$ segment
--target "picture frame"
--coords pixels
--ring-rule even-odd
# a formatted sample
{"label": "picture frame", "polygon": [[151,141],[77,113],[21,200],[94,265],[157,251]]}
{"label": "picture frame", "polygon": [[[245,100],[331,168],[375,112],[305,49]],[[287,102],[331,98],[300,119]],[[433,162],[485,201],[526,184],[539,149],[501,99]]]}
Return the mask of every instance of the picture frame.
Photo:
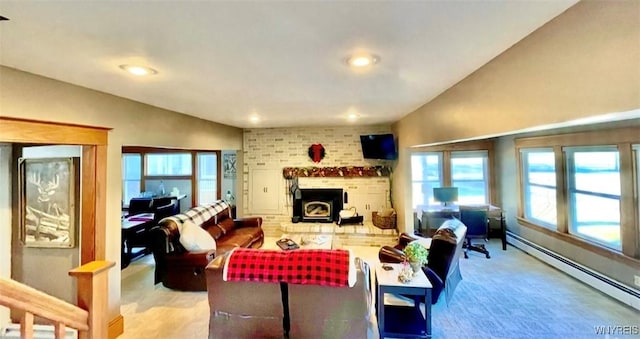
{"label": "picture frame", "polygon": [[22,244],[26,247],[69,248],[75,247],[76,237],[77,195],[78,167],[76,158],[20,158],[18,162],[19,221],[20,229],[19,233]]}
{"label": "picture frame", "polygon": [[224,179],[235,179],[236,177],[236,154],[234,153],[224,153],[223,156],[223,175]]}

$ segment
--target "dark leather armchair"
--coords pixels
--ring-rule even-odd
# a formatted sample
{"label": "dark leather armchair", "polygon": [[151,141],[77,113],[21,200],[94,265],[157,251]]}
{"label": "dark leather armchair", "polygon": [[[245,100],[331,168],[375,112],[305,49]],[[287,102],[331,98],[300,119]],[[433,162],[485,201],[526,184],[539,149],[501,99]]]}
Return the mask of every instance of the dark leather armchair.
{"label": "dark leather armchair", "polygon": [[466,245],[463,257],[468,258],[468,251],[474,251],[485,254],[486,258],[489,259],[490,255],[484,244],[476,245],[472,244],[471,239],[483,239],[487,241],[489,229],[488,210],[487,208],[477,207],[472,207],[460,206],[460,220],[467,226]]}
{"label": "dark leather armchair", "polygon": [[[433,286],[432,291],[432,305],[436,303],[443,290],[448,301],[451,297],[454,289],[462,278],[459,269],[458,261],[462,250],[462,246],[467,229],[465,225],[456,219],[451,219],[444,222],[436,232],[431,240],[429,249],[428,262],[423,268],[425,274]],[[405,258],[404,252],[401,250],[410,242],[423,237],[402,233],[399,238],[398,244],[393,247],[389,246],[382,247],[379,252],[379,258],[381,262],[394,263],[404,262]]]}

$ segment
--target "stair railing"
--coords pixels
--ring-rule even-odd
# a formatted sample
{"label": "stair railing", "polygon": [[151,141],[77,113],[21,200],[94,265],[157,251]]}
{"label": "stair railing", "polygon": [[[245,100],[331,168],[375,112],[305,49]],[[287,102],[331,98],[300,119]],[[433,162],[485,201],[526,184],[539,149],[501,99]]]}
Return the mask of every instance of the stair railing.
{"label": "stair railing", "polygon": [[34,315],[53,323],[55,339],[65,339],[65,332],[67,327],[78,330],[78,339],[100,339],[107,338],[108,270],[114,266],[114,262],[100,261],[94,261],[71,270],[69,274],[77,279],[77,306],[64,301],[31,287],[20,283],[12,279],[0,278],[0,305],[23,312],[20,329],[22,338],[32,339],[34,335]]}

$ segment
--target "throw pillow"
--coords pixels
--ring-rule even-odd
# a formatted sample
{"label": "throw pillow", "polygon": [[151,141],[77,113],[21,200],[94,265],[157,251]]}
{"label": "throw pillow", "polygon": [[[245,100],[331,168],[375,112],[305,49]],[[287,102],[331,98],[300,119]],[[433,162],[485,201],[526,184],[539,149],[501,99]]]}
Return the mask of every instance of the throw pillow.
{"label": "throw pillow", "polygon": [[216,250],[216,243],[212,236],[206,231],[192,222],[190,221],[185,221],[182,226],[182,228],[179,240],[186,250],[191,251],[195,251]]}

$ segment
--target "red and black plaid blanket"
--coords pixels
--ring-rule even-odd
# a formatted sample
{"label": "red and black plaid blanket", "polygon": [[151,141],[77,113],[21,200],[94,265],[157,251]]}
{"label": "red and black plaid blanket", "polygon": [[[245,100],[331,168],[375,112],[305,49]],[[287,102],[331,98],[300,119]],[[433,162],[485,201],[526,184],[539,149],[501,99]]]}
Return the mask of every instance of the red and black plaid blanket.
{"label": "red and black plaid blanket", "polygon": [[[266,250],[243,248],[236,248],[230,254],[224,266],[223,277],[225,281],[283,282],[297,284],[311,284],[338,287],[352,286],[355,282],[349,280],[350,264],[350,252],[346,250],[307,250],[301,249],[292,251]],[[356,276],[354,271],[352,277]]]}

